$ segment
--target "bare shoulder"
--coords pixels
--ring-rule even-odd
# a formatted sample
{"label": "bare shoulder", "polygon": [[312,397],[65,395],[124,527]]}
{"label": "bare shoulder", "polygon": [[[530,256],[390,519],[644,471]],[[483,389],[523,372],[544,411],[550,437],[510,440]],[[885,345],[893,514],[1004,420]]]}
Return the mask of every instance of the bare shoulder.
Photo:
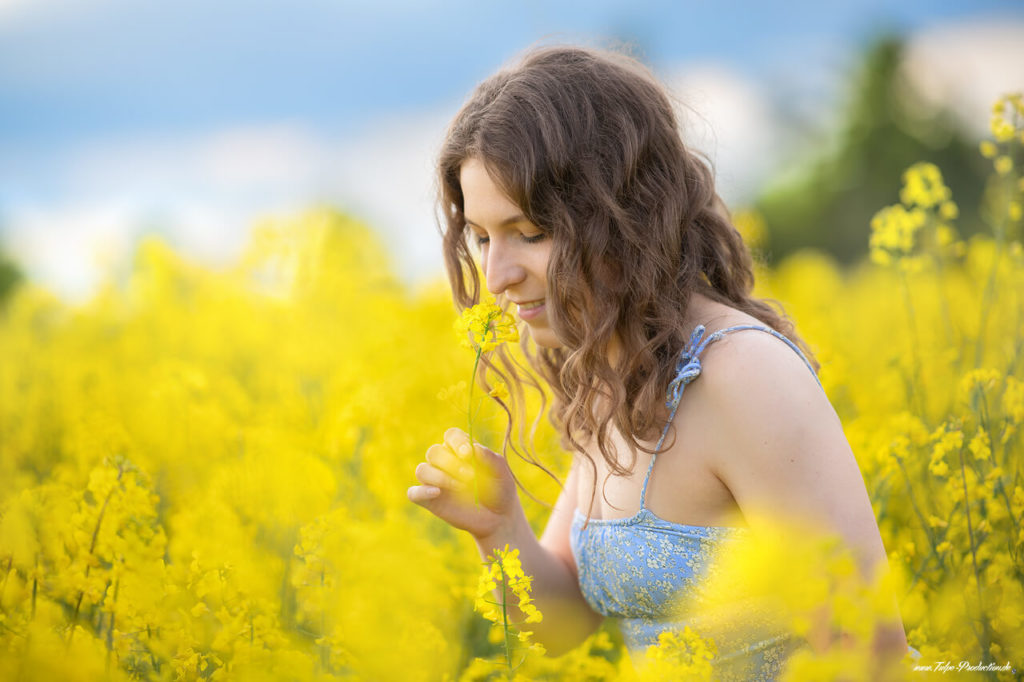
{"label": "bare shoulder", "polygon": [[[739,329],[727,332],[721,338],[707,345],[701,357],[702,368],[701,382],[718,392],[723,390],[728,398],[761,400],[778,398],[780,394],[799,395],[806,393],[824,396],[813,371],[805,362],[804,357],[784,340],[775,334],[757,329]],[[747,321],[737,318],[722,328],[746,324],[769,328],[756,319],[747,317]]]}
{"label": "bare shoulder", "polygon": [[[701,356],[701,375],[687,390],[694,389],[692,408],[699,412],[695,419],[708,433],[707,459],[709,468],[727,488],[747,522],[782,514],[839,532],[856,551],[865,571],[884,560],[885,555],[864,481],[839,418],[812,371],[797,352],[776,335],[756,330],[735,330],[707,346]],[[724,323],[707,328],[709,332],[748,322],[730,313]]]}
{"label": "bare shoulder", "polygon": [[[700,394],[709,427],[722,436],[719,459],[733,457],[738,452],[746,452],[745,457],[752,457],[751,448],[756,447],[756,452],[765,452],[765,444],[786,442],[790,447],[798,440],[841,436],[841,426],[832,406],[813,373],[798,353],[783,340],[771,333],[750,329],[732,331],[707,346],[701,357]],[[813,432],[828,431],[816,437]]]}
{"label": "bare shoulder", "polygon": [[745,330],[727,333],[722,339],[709,345],[702,356],[701,387],[701,408],[706,426],[713,434],[709,466],[730,491],[745,514],[749,510],[787,508],[808,518],[829,519],[836,527],[854,517],[861,518],[859,535],[869,531],[873,521],[859,469],[835,410],[800,355],[779,338],[763,331]]}

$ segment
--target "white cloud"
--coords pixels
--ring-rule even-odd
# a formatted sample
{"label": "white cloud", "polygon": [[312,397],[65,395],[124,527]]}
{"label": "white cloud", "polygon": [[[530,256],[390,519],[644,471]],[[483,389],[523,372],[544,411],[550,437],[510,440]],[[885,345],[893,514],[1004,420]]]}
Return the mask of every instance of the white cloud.
{"label": "white cloud", "polygon": [[[96,139],[37,161],[37,175],[46,177],[58,198],[53,201],[9,197],[4,208],[5,238],[11,251],[32,277],[70,300],[84,300],[94,291],[110,262],[127,257],[141,233],[156,231],[187,256],[212,265],[225,264],[239,254],[255,221],[265,216],[298,213],[309,206],[325,202],[340,206],[378,230],[391,251],[400,276],[409,283],[440,276],[443,271],[433,209],[433,163],[448,117],[446,113],[424,113],[382,120],[345,136],[323,134],[294,123],[235,127],[192,136],[149,135]],[[17,176],[18,163],[0,165],[0,184],[25,187],[33,183]]]}
{"label": "white cloud", "polygon": [[702,64],[692,66],[683,65],[665,76],[665,81],[678,101],[677,112],[680,117],[684,140],[690,147],[704,153],[715,165],[717,189],[728,203],[748,200],[778,163],[781,151],[778,143],[782,127],[769,98],[748,79],[726,65]]}
{"label": "white cloud", "polygon": [[449,120],[455,113],[448,110],[380,121],[339,145],[339,164],[335,178],[339,195],[352,211],[379,229],[395,260],[396,267],[405,281],[412,282],[439,276],[444,272],[434,209],[435,177],[435,161]]}
{"label": "white cloud", "polygon": [[957,116],[961,123],[979,138],[987,134],[990,106],[1001,95],[1024,89],[1024,20],[980,20],[947,24],[923,31],[911,38],[907,45],[903,69],[920,92],[931,104],[948,108]]}
{"label": "white cloud", "polygon": [[83,300],[94,291],[109,268],[127,257],[136,218],[133,207],[120,202],[97,202],[85,205],[47,206],[20,206],[8,219],[7,245],[15,259],[26,268],[29,277],[73,302]]}
{"label": "white cloud", "polygon": [[69,193],[86,196],[118,194],[142,201],[159,202],[168,198],[180,199],[184,196],[256,197],[270,199],[304,193],[323,179],[331,162],[328,152],[332,142],[299,124],[281,123],[223,129],[197,135],[142,135],[95,139],[79,145],[58,161]]}

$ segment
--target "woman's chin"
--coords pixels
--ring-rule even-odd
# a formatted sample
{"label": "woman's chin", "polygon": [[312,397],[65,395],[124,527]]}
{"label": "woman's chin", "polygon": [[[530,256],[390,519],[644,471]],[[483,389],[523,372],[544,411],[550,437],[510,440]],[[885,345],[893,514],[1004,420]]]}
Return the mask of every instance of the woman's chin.
{"label": "woman's chin", "polygon": [[545,348],[555,349],[560,348],[564,345],[550,328],[537,328],[528,325],[530,334],[537,346]]}

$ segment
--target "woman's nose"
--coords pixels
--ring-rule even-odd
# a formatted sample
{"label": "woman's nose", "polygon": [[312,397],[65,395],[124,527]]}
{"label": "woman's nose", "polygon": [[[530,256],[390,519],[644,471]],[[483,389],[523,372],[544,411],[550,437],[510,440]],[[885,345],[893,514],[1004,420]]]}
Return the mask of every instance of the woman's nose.
{"label": "woman's nose", "polygon": [[493,240],[489,247],[486,259],[484,273],[486,279],[488,291],[495,295],[503,293],[510,287],[522,281],[525,277],[526,273],[525,269],[517,257],[515,249],[503,244],[495,244]]}

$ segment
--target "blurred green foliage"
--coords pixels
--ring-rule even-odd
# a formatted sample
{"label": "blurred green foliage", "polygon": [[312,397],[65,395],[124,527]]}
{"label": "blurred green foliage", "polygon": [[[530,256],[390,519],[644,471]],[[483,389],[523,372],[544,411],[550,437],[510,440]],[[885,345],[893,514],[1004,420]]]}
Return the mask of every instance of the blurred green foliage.
{"label": "blurred green foliage", "polygon": [[[801,248],[819,248],[847,265],[866,255],[870,219],[879,208],[896,202],[901,173],[915,162],[927,161],[940,167],[957,203],[966,209],[957,224],[965,237],[980,230],[978,211],[989,166],[950,114],[926,105],[901,70],[903,43],[899,38],[881,38],[867,50],[859,73],[852,78],[847,104],[839,114],[842,124],[837,139],[827,141],[827,150],[815,154],[784,180],[768,185],[754,204],[764,219],[768,233],[763,255],[772,263]],[[983,119],[988,111],[979,111],[977,118]]]}
{"label": "blurred green foliage", "polygon": [[15,263],[7,257],[4,252],[0,249],[0,304],[1,306],[15,289],[23,277],[21,271]]}

